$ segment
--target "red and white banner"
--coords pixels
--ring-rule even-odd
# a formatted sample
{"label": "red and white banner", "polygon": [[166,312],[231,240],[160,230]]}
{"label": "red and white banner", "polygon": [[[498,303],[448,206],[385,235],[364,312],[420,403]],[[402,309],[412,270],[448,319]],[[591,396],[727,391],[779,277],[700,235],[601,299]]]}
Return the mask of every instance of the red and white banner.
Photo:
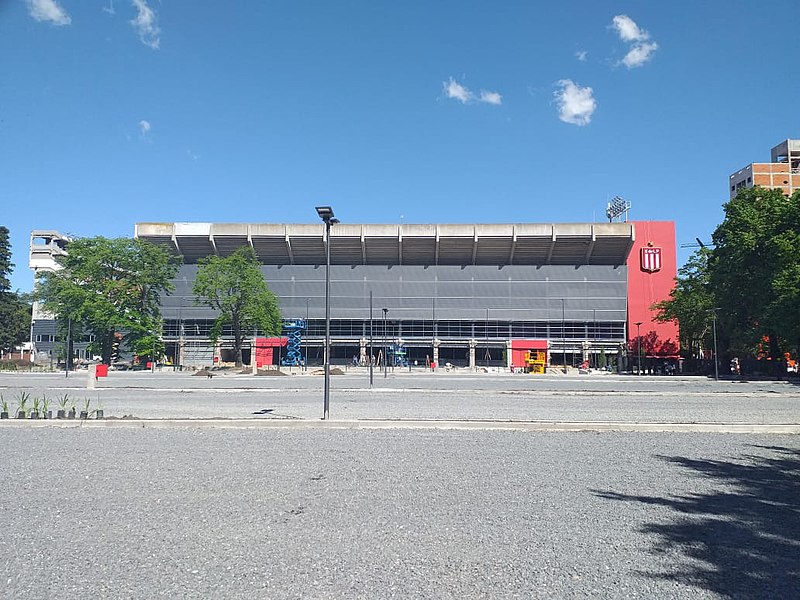
{"label": "red and white banner", "polygon": [[642,247],[640,253],[641,270],[651,273],[659,271],[661,268],[661,247]]}

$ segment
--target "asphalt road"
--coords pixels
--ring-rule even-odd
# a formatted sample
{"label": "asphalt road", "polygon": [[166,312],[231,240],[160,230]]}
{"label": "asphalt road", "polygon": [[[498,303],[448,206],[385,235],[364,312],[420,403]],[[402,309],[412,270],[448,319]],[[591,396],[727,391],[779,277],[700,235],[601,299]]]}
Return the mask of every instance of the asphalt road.
{"label": "asphalt road", "polygon": [[[433,374],[397,372],[385,379],[377,372],[372,390],[365,370],[332,377],[331,419],[426,419],[577,422],[708,423],[800,424],[800,385],[785,382],[755,381],[723,381],[694,377],[626,377],[603,375],[581,376],[442,373]],[[100,402],[107,416],[131,415],[142,418],[200,418],[319,419],[322,415],[322,376],[306,375],[259,377],[248,375],[220,375],[211,379],[167,371],[158,373],[112,372],[107,379],[101,379],[96,390],[86,390],[86,372],[72,373],[68,379],[62,374],[0,374],[0,392],[13,406],[21,391],[54,399],[67,393],[80,405],[87,397],[95,407]]]}
{"label": "asphalt road", "polygon": [[529,433],[520,431],[152,429],[8,428],[0,430],[0,597],[17,599],[160,598],[796,598],[800,596],[800,437],[771,435],[602,433]]}

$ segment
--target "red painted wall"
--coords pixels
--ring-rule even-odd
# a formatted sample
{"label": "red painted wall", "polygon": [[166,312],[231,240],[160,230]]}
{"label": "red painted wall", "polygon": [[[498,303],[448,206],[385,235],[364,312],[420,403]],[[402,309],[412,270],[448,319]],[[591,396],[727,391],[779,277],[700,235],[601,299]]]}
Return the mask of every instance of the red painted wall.
{"label": "red painted wall", "polygon": [[[649,308],[655,303],[668,298],[673,286],[677,271],[675,224],[670,221],[634,221],[635,233],[635,241],[627,262],[628,268],[628,341],[636,339],[637,333],[636,322],[641,322],[640,330],[644,352],[648,355],[671,356],[677,355],[679,348],[678,326],[674,323],[658,323],[653,320],[654,312]],[[641,249],[650,245],[661,249],[661,267],[659,271],[650,273],[642,269]]]}

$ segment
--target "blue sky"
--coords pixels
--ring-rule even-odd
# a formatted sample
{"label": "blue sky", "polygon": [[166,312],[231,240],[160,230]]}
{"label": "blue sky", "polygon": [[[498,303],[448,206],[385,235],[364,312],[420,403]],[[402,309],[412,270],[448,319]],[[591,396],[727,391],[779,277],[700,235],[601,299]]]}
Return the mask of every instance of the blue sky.
{"label": "blue sky", "polygon": [[[678,244],[707,238],[721,219],[730,173],[751,162],[767,161],[771,146],[799,135],[800,78],[796,73],[800,3],[795,0],[570,1],[383,1],[201,2],[186,0],[0,0],[0,222],[11,229],[16,270],[11,283],[24,291],[33,287],[26,256],[30,230],[51,228],[75,235],[132,235],[135,221],[316,222],[315,204],[331,204],[343,222],[602,222],[607,201],[618,194],[633,203],[631,219],[676,220]],[[680,250],[681,263],[691,250]]]}

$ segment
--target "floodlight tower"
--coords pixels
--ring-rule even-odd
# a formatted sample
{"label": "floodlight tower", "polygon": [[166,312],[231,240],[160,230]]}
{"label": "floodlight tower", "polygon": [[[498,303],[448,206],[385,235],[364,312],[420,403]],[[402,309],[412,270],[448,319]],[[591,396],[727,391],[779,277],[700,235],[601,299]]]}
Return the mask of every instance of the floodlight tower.
{"label": "floodlight tower", "polygon": [[628,212],[631,208],[631,203],[618,196],[614,196],[611,201],[607,204],[606,215],[610,222],[612,222],[619,217],[620,222],[627,222],[628,216]]}

